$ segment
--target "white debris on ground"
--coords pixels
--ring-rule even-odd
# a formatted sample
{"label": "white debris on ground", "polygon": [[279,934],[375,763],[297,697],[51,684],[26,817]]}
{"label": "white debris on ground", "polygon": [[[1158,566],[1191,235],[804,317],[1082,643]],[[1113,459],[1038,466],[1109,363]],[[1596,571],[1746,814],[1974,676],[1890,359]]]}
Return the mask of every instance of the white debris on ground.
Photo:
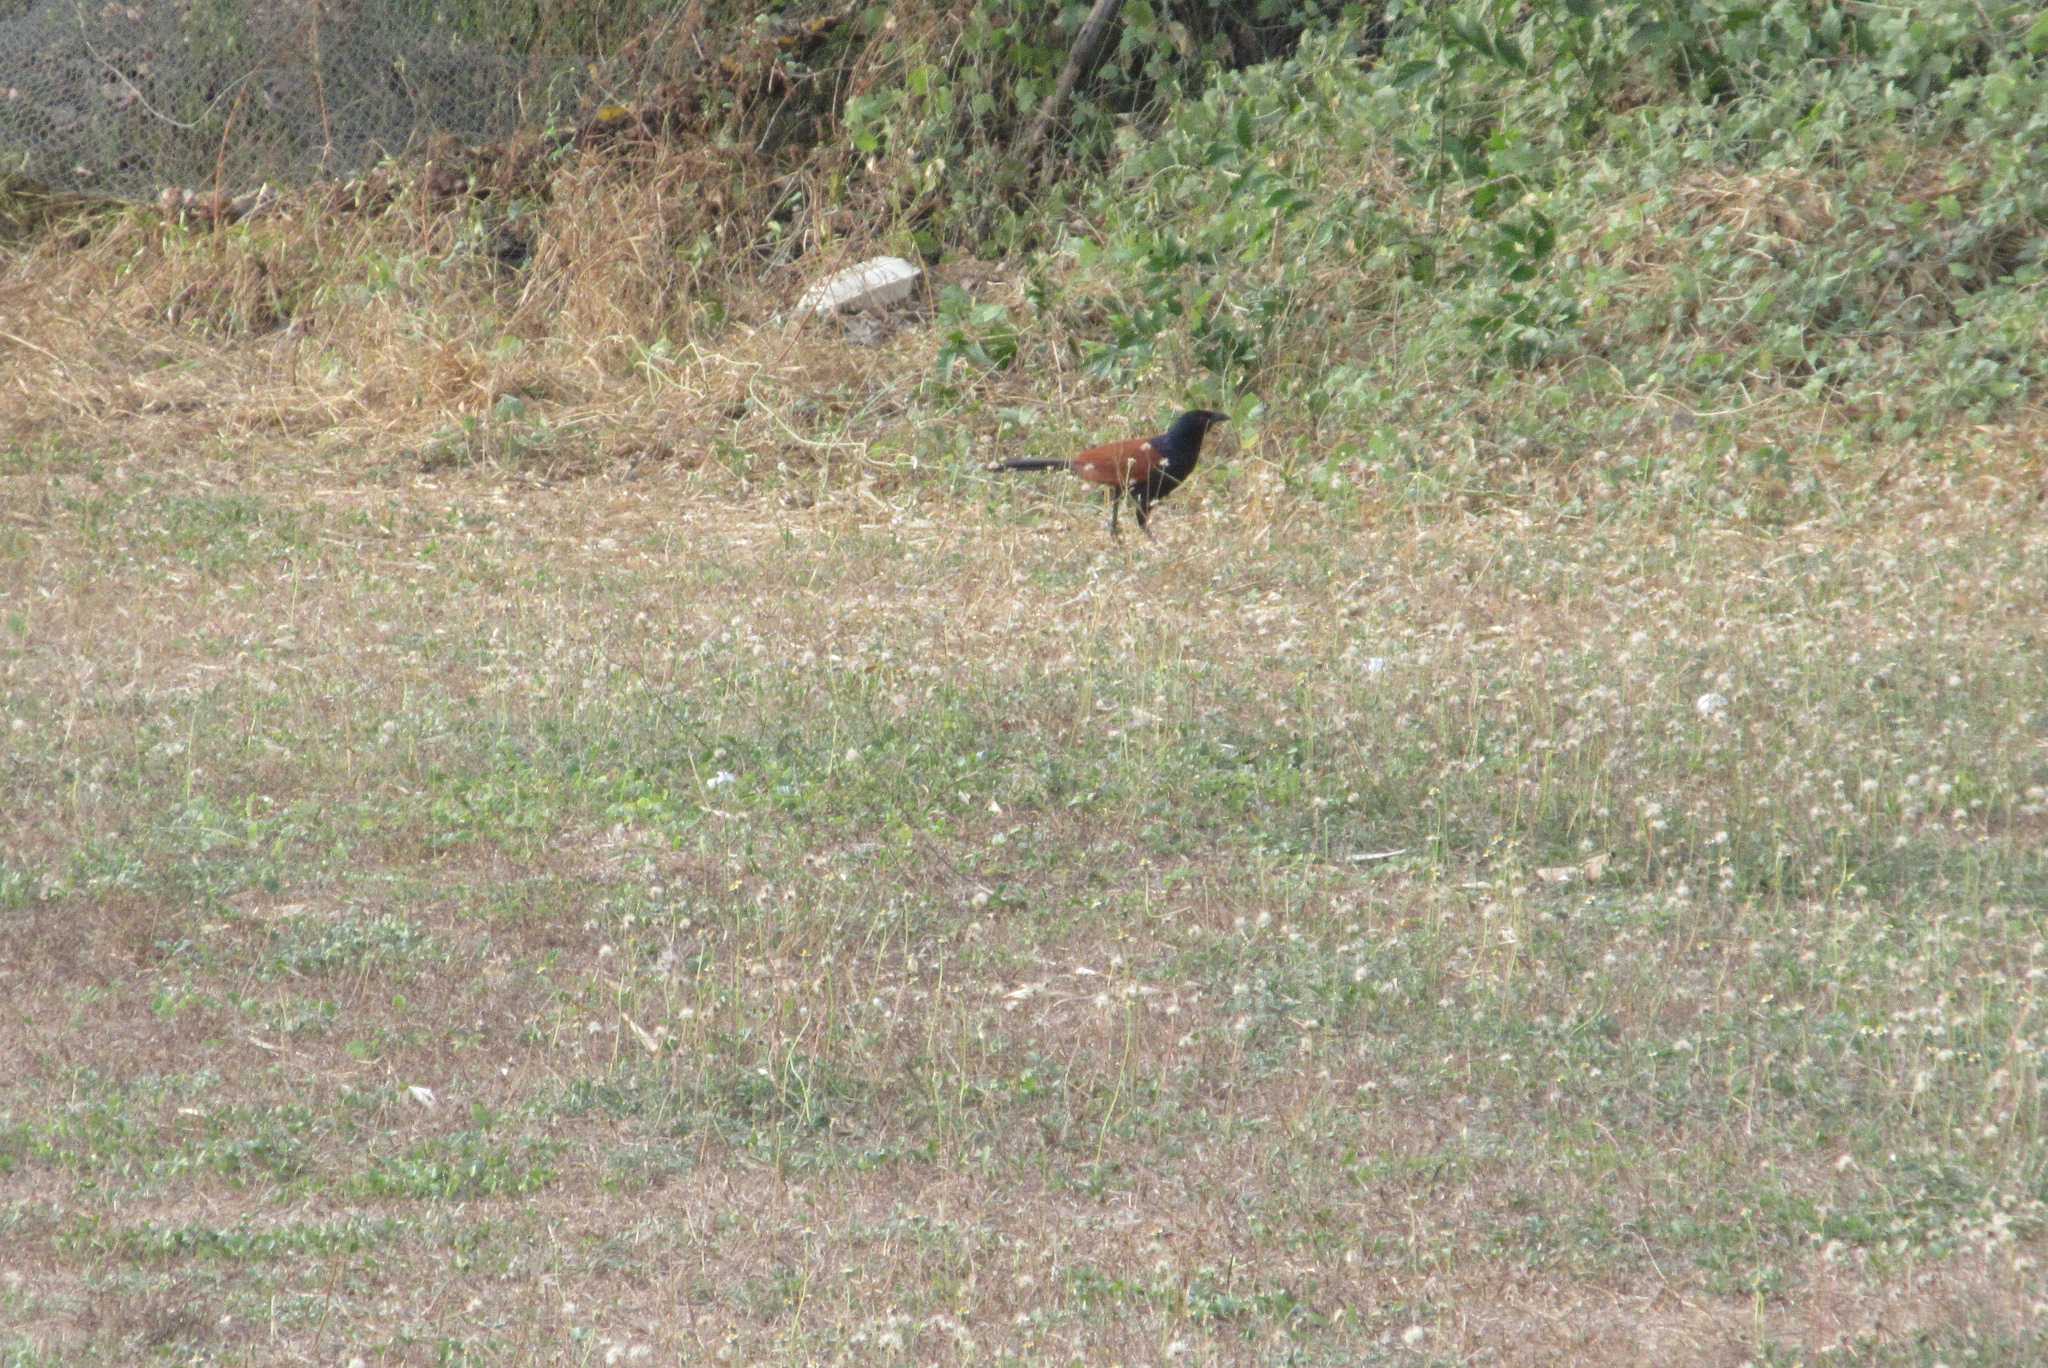
{"label": "white debris on ground", "polygon": [[814,284],[800,297],[797,307],[800,312],[826,316],[839,312],[865,311],[885,308],[908,297],[922,274],[920,269],[897,257],[882,256],[868,259]]}

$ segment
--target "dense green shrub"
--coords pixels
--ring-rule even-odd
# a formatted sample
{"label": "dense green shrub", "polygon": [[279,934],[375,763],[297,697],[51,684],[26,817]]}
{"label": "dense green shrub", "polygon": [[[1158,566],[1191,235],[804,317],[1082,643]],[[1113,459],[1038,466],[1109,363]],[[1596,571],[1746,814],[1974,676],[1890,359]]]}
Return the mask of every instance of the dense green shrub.
{"label": "dense green shrub", "polygon": [[2048,356],[2040,296],[2048,222],[2048,27],[2023,6],[1807,4],[1467,0],[1453,5],[1389,5],[1383,50],[1356,24],[1309,35],[1290,59],[1223,77],[1174,109],[1156,138],[1127,130],[1116,170],[1090,193],[1086,221],[1063,246],[1075,270],[1055,303],[1094,368],[1131,379],[1158,363],[1204,371],[1223,387],[1297,394],[1315,408],[1384,400],[1388,373],[1398,367],[1470,374],[1597,361],[1630,389],[1702,394],[1736,384],[1805,392],[1886,422],[1988,412],[2035,389]]}
{"label": "dense green shrub", "polygon": [[[1069,201],[1066,180],[1018,155],[1019,143],[1053,89],[1089,6],[1079,0],[1052,6],[1032,0],[974,0],[938,11],[916,6],[876,7],[868,15],[880,39],[854,73],[844,108],[845,134],[872,179],[886,189],[891,208],[917,223],[926,247],[967,236],[1002,248],[1037,242]],[[1128,0],[1121,11],[1114,44],[1062,118],[1054,166],[1098,167],[1120,126],[1152,126],[1166,109],[1198,92],[1212,70],[1246,66],[1290,50],[1303,32],[1330,23],[1348,7],[1330,0]]]}

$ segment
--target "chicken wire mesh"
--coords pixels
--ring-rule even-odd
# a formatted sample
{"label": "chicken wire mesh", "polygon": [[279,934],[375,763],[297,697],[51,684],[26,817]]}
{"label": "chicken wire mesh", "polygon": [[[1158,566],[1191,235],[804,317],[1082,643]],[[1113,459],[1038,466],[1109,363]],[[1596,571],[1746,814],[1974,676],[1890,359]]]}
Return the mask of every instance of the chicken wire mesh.
{"label": "chicken wire mesh", "polygon": [[169,186],[245,187],[350,175],[441,133],[478,142],[541,123],[574,103],[579,70],[573,63],[515,59],[463,39],[430,5],[399,0],[153,0],[136,4],[86,3],[82,0],[0,0],[0,178],[15,176],[44,188],[144,199]]}

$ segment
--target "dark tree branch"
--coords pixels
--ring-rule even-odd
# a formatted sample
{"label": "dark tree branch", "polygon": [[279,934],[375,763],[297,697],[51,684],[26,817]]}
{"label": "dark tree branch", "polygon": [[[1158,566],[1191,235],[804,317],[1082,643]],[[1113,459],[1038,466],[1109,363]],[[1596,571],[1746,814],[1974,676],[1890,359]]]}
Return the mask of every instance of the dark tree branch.
{"label": "dark tree branch", "polygon": [[1082,25],[1063,69],[1050,96],[1041,108],[1024,141],[1023,152],[1027,164],[1035,164],[1054,126],[1066,111],[1076,85],[1092,71],[1102,55],[1124,0],[1097,0]]}

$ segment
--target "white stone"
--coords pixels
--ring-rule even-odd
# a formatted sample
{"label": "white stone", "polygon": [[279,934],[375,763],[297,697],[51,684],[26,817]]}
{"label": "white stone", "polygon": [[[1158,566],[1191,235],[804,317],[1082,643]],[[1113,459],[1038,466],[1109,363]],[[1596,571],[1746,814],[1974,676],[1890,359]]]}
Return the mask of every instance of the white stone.
{"label": "white stone", "polygon": [[904,260],[890,255],[869,259],[814,284],[801,297],[797,306],[800,311],[826,316],[838,312],[882,308],[908,297],[923,272]]}

